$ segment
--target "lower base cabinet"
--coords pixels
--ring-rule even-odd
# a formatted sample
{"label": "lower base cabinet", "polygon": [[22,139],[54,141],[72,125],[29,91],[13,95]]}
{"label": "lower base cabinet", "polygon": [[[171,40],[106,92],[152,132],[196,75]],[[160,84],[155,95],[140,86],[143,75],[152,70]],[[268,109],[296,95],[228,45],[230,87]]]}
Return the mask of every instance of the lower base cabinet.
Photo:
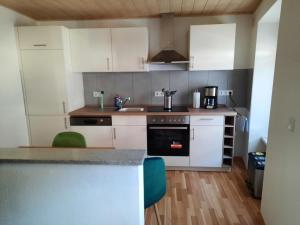
{"label": "lower base cabinet", "polygon": [[88,147],[98,147],[109,148],[113,148],[112,133],[112,127],[110,126],[71,126],[71,131],[77,132],[82,134],[85,138],[87,146]]}
{"label": "lower base cabinet", "polygon": [[115,149],[146,149],[147,147],[147,130],[146,126],[134,126],[130,125],[132,126],[114,126],[113,129],[113,145]]}
{"label": "lower base cabinet", "polygon": [[224,117],[216,116],[211,116],[207,117],[203,116],[195,116],[195,118],[191,117],[191,133],[190,138],[191,136],[190,147],[190,167],[222,167],[223,149],[224,122]]}
{"label": "lower base cabinet", "polygon": [[28,117],[29,121],[30,133],[31,145],[34,146],[51,146],[54,138],[58,133],[69,130],[68,121],[68,117],[62,116],[30,116]]}

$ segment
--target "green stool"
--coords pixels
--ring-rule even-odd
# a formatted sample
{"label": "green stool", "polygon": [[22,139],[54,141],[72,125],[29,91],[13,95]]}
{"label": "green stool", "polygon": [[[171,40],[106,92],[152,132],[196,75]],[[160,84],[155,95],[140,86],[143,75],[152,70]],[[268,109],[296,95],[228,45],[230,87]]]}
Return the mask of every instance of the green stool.
{"label": "green stool", "polygon": [[146,158],[143,165],[144,169],[144,207],[145,209],[153,205],[154,205],[155,212],[158,224],[160,225],[161,223],[159,216],[158,209],[156,203],[162,199],[166,192],[166,173],[165,164],[162,158],[158,157],[154,157],[152,158]]}
{"label": "green stool", "polygon": [[86,142],[84,137],[82,134],[75,132],[62,132],[58,134],[57,134],[54,139],[52,145],[52,147],[67,147],[82,148],[86,148]]}

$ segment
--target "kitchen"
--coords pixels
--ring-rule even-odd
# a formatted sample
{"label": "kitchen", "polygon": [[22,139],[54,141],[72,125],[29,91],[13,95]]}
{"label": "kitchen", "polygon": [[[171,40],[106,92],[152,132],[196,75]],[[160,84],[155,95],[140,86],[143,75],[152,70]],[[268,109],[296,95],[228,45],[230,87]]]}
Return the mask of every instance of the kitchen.
{"label": "kitchen", "polygon": [[[10,162],[30,159],[24,154],[27,150],[39,163],[53,163],[70,161],[76,164],[89,162],[120,167],[128,164],[134,168],[129,185],[138,185],[139,189],[129,191],[127,196],[134,196],[135,204],[127,207],[129,217],[138,219],[125,223],[144,224],[156,224],[160,219],[166,224],[193,224],[193,220],[200,224],[220,223],[231,212],[228,224],[264,224],[260,209],[260,200],[252,198],[245,182],[248,163],[248,152],[266,152],[262,147],[252,148],[266,138],[267,134],[259,134],[254,141],[254,122],[255,105],[260,103],[256,86],[258,77],[257,48],[261,39],[255,37],[260,35],[257,21],[270,9],[282,9],[277,1],[249,1],[235,5],[229,1],[209,1],[201,7],[208,12],[188,15],[193,10],[197,11],[196,3],[187,11],[188,3],[182,3],[182,15],[172,8],[173,1],[169,1],[169,10],[160,10],[156,16],[150,16],[151,11],[139,11],[139,17],[134,10],[129,18],[113,10],[113,3],[107,12],[100,7],[99,15],[93,14],[93,2],[80,13],[71,6],[67,14],[62,3],[62,10],[34,14],[17,4],[2,0],[0,4],[34,18],[17,15],[10,28],[11,36],[17,44],[10,43],[13,47],[15,68],[19,68],[20,73],[14,82],[18,90],[18,96],[11,96],[19,102],[18,109],[20,113],[18,127],[9,126],[9,132],[0,131],[4,136],[1,148],[22,147],[15,151],[15,159],[4,150],[2,160]],[[179,192],[185,193],[191,182],[209,182],[219,177],[219,172],[229,181],[232,173],[237,191],[232,195],[241,195],[245,202],[230,197],[229,208],[240,203],[245,211],[243,215],[223,209],[222,204],[197,206],[198,202],[193,203],[200,211],[191,215],[183,209],[182,215],[168,212],[167,202],[175,199],[175,208],[180,209],[182,201]],[[134,157],[132,152],[143,150],[146,158],[163,158],[167,172],[167,195],[153,212],[150,207],[144,216],[141,207],[142,196],[141,179],[142,158],[134,165],[127,157]],[[53,140],[60,132],[75,132],[84,135],[88,154],[75,149],[70,154],[66,151],[51,149]],[[116,195],[121,191],[107,184],[106,188]],[[209,193],[208,187],[201,187],[213,199],[220,193]],[[291,133],[296,124],[292,117],[289,121]],[[123,171],[116,170],[116,174],[126,176],[125,167]],[[3,7],[3,15],[14,13]],[[208,11],[220,9],[216,16]],[[201,178],[188,181],[195,174]],[[225,196],[233,193],[221,189]],[[195,197],[193,190],[186,198]],[[182,176],[184,183],[175,183]],[[96,161],[91,157],[99,151]],[[40,154],[43,148],[50,153]],[[115,160],[105,154],[114,154]],[[222,8],[222,2],[226,3],[228,7]],[[272,91],[267,101],[271,102]],[[117,198],[111,205],[118,204]],[[201,210],[210,216],[200,214]],[[94,223],[98,218],[93,214]],[[240,13],[234,13],[240,7]],[[115,220],[112,224],[121,224]],[[8,110],[3,115],[10,115]],[[126,5],[124,13],[130,6]],[[133,191],[140,193],[135,196]],[[266,125],[268,131],[269,121]],[[69,217],[69,222],[74,223]]]}

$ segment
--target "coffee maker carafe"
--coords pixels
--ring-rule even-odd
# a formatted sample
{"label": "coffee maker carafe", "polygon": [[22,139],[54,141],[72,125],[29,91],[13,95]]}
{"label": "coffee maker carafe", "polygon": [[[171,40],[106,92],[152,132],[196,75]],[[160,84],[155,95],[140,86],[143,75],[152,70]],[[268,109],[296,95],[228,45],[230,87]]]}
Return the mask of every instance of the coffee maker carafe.
{"label": "coffee maker carafe", "polygon": [[205,86],[204,103],[204,108],[209,109],[213,109],[217,108],[218,104],[218,87],[216,86],[207,86],[206,88]]}

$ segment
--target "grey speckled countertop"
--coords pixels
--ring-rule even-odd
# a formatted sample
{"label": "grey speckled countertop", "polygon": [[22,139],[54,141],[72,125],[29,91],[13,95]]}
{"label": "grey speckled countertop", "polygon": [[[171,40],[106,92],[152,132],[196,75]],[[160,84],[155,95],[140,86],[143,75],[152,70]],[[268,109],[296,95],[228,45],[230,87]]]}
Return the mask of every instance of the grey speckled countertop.
{"label": "grey speckled countertop", "polygon": [[12,149],[4,148],[0,150],[0,163],[33,163],[74,164],[85,164],[108,165],[114,165],[133,166],[142,165],[146,154],[146,150],[124,150],[106,149],[85,149],[63,148],[16,148]]}

